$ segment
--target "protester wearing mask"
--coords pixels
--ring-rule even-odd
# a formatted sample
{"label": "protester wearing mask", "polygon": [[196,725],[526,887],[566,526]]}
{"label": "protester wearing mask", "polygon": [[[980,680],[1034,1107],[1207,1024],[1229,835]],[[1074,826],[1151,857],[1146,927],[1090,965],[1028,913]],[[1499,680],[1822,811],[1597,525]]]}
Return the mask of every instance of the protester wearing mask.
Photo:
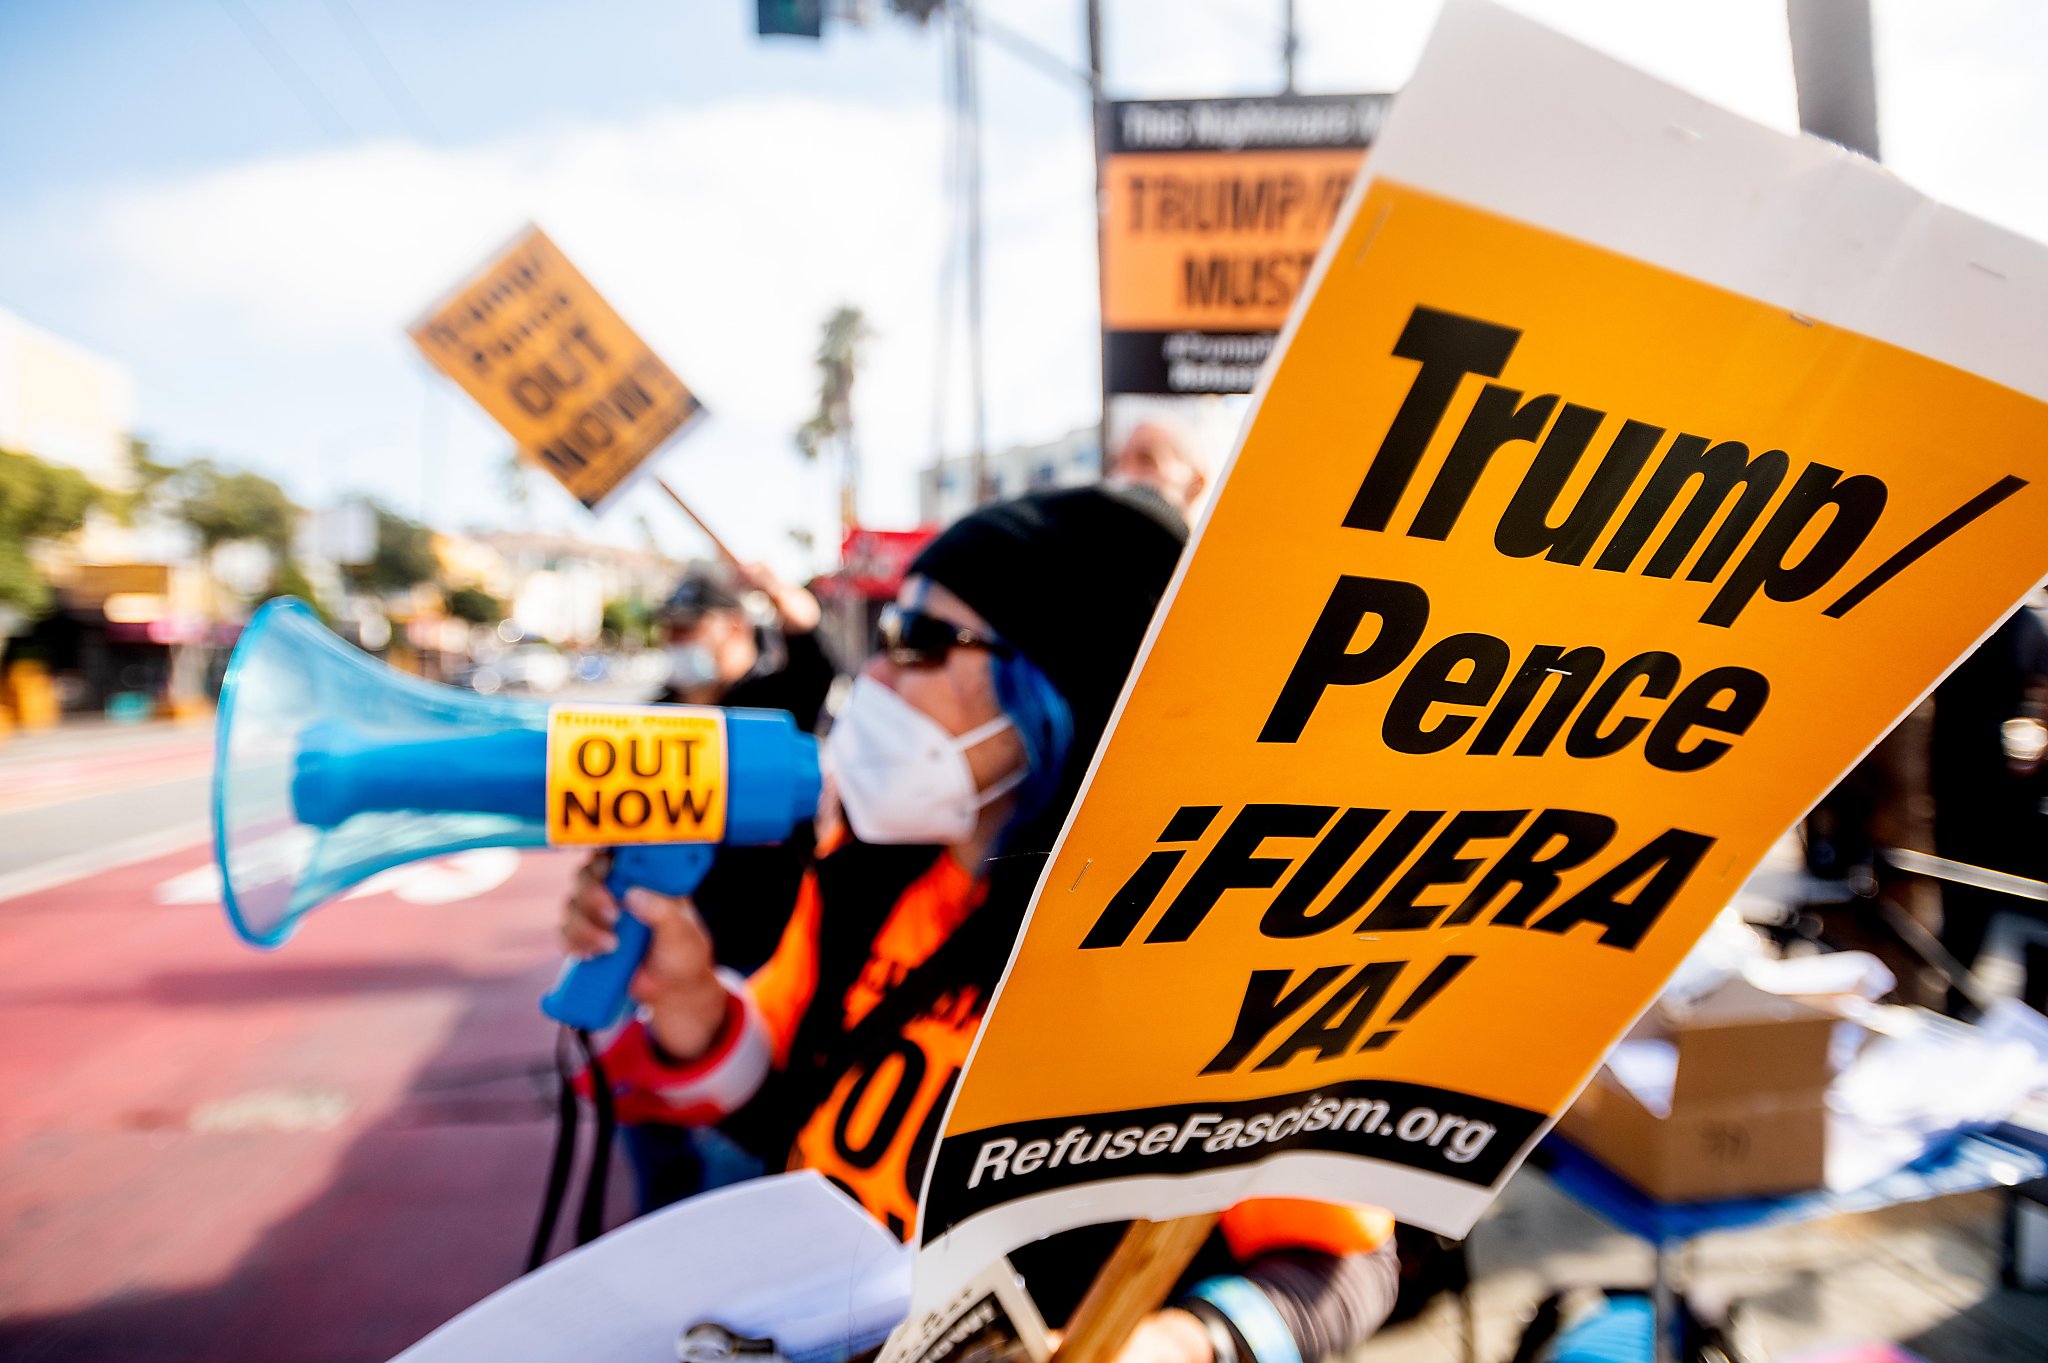
{"label": "protester wearing mask", "polygon": [[1201,454],[1202,440],[1186,425],[1170,418],[1147,419],[1134,426],[1116,451],[1108,471],[1109,481],[1118,485],[1149,490],[1168,504],[1184,521],[1192,522],[1210,484],[1210,462]]}
{"label": "protester wearing mask", "polygon": [[[611,1045],[605,1060],[622,1115],[641,1121],[708,1122],[746,1131],[770,1164],[822,1170],[897,1234],[908,1236],[936,1131],[1047,854],[1073,800],[1184,540],[1184,527],[1150,496],[1098,487],[1037,495],[981,510],[948,529],[919,556],[828,742],[827,758],[853,837],[818,860],[774,958],[747,979],[715,966],[713,936],[689,901],[634,891],[626,908],[649,924],[653,942],[631,988],[643,1011]],[[1189,1280],[1223,1277],[1147,1321],[1125,1356],[1161,1363],[1282,1363],[1290,1346],[1306,1359],[1347,1348],[1376,1329],[1394,1299],[1391,1222],[1368,1210],[1263,1201],[1234,1208]],[[1063,1235],[1013,1256],[1049,1319],[1064,1319],[1114,1240],[1115,1226]],[[599,857],[582,874],[563,921],[568,948],[585,954],[609,949],[616,915]]]}
{"label": "protester wearing mask", "polygon": [[[785,584],[763,564],[732,568],[698,561],[689,568],[658,616],[670,665],[668,683],[657,702],[785,710],[806,733],[815,730],[837,671],[815,633],[822,613],[809,591]],[[807,824],[780,846],[723,848],[693,898],[697,909],[719,941],[722,958],[733,968],[748,972],[767,960],[778,942],[811,859],[814,834]],[[759,1161],[715,1134],[660,1122],[627,1124],[622,1133],[642,1213],[759,1172]],[[748,590],[759,592],[773,607],[773,623],[757,624],[742,598]]]}
{"label": "protester wearing mask", "polygon": [[[769,567],[756,563],[733,568],[701,562],[692,564],[657,617],[670,670],[662,701],[787,710],[806,732],[814,730],[836,669],[817,637],[821,609],[810,591],[783,582]],[[773,611],[772,623],[758,625],[745,607],[744,593],[757,591]]]}
{"label": "protester wearing mask", "polygon": [[[816,634],[821,615],[817,600],[805,589],[787,585],[763,564],[734,569],[698,561],[689,568],[658,616],[671,666],[668,684],[656,701],[787,711],[805,732],[815,732],[837,672]],[[723,962],[742,972],[754,969],[774,950],[812,851],[810,830],[806,827],[782,847],[726,849],[695,895],[698,910],[717,933]],[[773,624],[757,624],[744,605],[742,592],[758,591],[773,605]]]}

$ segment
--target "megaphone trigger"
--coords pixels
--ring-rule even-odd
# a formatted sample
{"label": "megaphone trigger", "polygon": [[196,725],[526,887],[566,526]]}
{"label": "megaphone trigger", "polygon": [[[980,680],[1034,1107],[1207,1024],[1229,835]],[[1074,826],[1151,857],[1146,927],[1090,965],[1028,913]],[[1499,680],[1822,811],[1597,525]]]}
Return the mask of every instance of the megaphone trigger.
{"label": "megaphone trigger", "polygon": [[[645,955],[651,936],[647,925],[631,913],[622,911],[613,926],[618,945],[602,956],[571,960],[541,1004],[543,1013],[568,1027],[595,1032],[612,1026],[625,1014],[630,980]],[[693,893],[715,860],[713,846],[702,844],[628,846],[614,850],[606,888],[622,904],[628,890],[639,886],[673,898]]]}
{"label": "megaphone trigger", "polygon": [[[692,892],[710,867],[716,843],[780,843],[815,812],[820,783],[816,742],[784,712],[669,706],[555,706],[527,699],[479,696],[398,673],[335,637],[303,602],[279,597],[256,612],[230,660],[220,698],[213,794],[215,847],[229,919],[242,938],[259,946],[278,946],[305,914],[391,866],[475,848],[616,844],[609,886],[617,897],[636,884],[673,896]],[[623,915],[618,949],[603,958],[573,963],[547,998],[546,1011],[571,1026],[596,1031],[617,1020],[646,944],[646,927]]]}

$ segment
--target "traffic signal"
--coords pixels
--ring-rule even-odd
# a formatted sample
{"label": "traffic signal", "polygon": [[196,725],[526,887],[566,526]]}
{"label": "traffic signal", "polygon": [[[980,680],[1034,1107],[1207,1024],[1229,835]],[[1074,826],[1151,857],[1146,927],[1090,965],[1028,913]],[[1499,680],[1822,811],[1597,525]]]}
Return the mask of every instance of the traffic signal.
{"label": "traffic signal", "polygon": [[821,39],[825,0],[757,0],[757,33],[761,36],[794,36]]}

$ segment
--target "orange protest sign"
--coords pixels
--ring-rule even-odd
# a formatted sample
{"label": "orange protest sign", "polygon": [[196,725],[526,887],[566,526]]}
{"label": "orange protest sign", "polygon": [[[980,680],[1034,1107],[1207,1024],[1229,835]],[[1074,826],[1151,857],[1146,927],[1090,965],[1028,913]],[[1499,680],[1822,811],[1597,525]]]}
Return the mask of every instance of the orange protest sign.
{"label": "orange protest sign", "polygon": [[663,444],[703,412],[700,402],[537,227],[531,227],[408,330],[431,364],[466,390],[515,440],[523,456],[548,472],[585,506],[595,508],[613,493]]}
{"label": "orange protest sign", "polygon": [[[1055,853],[945,1124],[922,1205],[919,1296],[1016,1244],[1076,1223],[1212,1212],[1253,1194],[1364,1201],[1448,1234],[1464,1232],[1775,840],[2048,571],[2048,379],[2020,392],[1959,365],[2027,374],[1994,338],[2031,336],[2027,300],[2048,300],[2048,253],[1951,214],[1891,281],[1900,307],[1869,312],[1887,338],[1829,322],[1858,283],[1818,282],[1810,310],[1774,302],[1784,278],[1868,213],[1851,192],[1755,226],[1786,243],[1742,269],[1670,248],[1694,273],[1498,212],[1481,201],[1492,157],[1523,167],[1492,101],[1477,110],[1454,92],[1488,87],[1524,122],[1641,126],[1652,165],[1671,93],[1498,10],[1458,3],[1330,244]],[[1747,128],[1689,188],[1747,203],[1824,151]],[[1558,151],[1548,169],[1574,202],[1614,203],[1629,157]],[[1972,260],[2018,289],[1967,325],[1921,283],[1961,274]],[[1480,188],[1461,200],[1427,187],[1429,167],[1452,162]]]}
{"label": "orange protest sign", "polygon": [[1340,208],[1386,107],[1386,95],[1122,102],[1111,106],[1103,166],[1102,273],[1107,392],[1190,394],[1249,392]]}

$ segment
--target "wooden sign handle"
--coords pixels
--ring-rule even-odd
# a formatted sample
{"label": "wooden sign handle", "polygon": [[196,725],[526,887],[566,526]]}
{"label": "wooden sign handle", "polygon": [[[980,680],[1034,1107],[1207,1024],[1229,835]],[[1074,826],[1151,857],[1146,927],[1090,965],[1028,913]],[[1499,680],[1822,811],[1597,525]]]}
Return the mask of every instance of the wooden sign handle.
{"label": "wooden sign handle", "polygon": [[1135,1220],[1095,1278],[1071,1319],[1054,1363],[1111,1363],[1144,1317],[1159,1307],[1216,1225],[1218,1213],[1157,1222]]}
{"label": "wooden sign handle", "polygon": [[720,556],[729,564],[736,568],[742,566],[741,561],[733,552],[709,527],[680,495],[665,480],[657,479],[658,484],[684,513],[709,540]]}

